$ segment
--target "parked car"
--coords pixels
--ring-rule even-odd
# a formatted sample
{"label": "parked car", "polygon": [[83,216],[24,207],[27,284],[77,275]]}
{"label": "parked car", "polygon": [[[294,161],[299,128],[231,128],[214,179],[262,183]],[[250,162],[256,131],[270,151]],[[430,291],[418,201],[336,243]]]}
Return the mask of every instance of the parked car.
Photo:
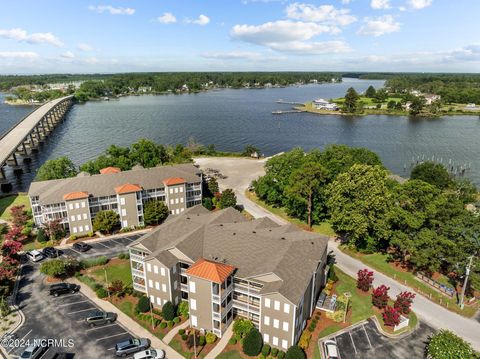
{"label": "parked car", "polygon": [[145,338],[141,338],[137,339],[132,337],[131,339],[117,343],[115,347],[116,352],[116,356],[121,357],[125,357],[129,354],[136,353],[140,351],[145,350],[150,346],[149,340]]}
{"label": "parked car", "polygon": [[161,349],[150,349],[134,354],[134,359],[164,359],[165,357],[165,353],[166,352]]}
{"label": "parked car", "polygon": [[94,311],[92,312],[88,315],[87,316],[85,320],[87,324],[91,327],[93,327],[97,325],[100,325],[114,322],[117,318],[117,314],[112,312],[108,312],[97,310],[99,311]]}
{"label": "parked car", "polygon": [[85,252],[89,250],[91,247],[91,246],[83,242],[76,242],[75,244],[74,242],[73,249],[74,249],[81,252]]}
{"label": "parked car", "polygon": [[325,354],[326,359],[340,359],[340,356],[338,350],[337,344],[335,341],[331,340],[327,340],[324,342]]}
{"label": "parked car", "polygon": [[79,291],[80,287],[80,286],[74,284],[66,283],[62,283],[64,282],[60,283],[59,283],[51,285],[49,291],[50,295],[57,297],[62,294],[71,293],[75,293]]}
{"label": "parked car", "polygon": [[37,345],[32,345],[28,347],[21,353],[20,358],[25,359],[35,359],[40,358],[47,349],[47,347],[45,347]]}
{"label": "parked car", "polygon": [[55,258],[59,256],[59,251],[53,247],[45,247],[42,252],[45,257],[51,258]]}
{"label": "parked car", "polygon": [[26,255],[29,260],[33,262],[37,262],[42,260],[43,258],[44,260],[44,255],[40,252],[37,250],[34,250],[27,252]]}

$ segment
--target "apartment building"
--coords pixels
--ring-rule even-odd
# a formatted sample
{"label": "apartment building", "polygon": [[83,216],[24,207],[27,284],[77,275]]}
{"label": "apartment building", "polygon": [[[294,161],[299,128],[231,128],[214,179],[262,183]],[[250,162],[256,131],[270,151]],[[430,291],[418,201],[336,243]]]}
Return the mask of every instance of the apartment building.
{"label": "apartment building", "polygon": [[284,351],[298,341],[307,320],[314,311],[317,298],[326,281],[327,244],[329,238],[317,234],[300,230],[294,225],[279,225],[267,218],[248,220],[236,210],[231,208],[211,213],[199,205],[184,211],[181,215],[170,218],[162,225],[129,245],[131,266],[134,289],[146,293],[154,307],[161,308],[168,300],[177,305],[183,300],[189,303],[191,325],[204,331],[213,332],[220,338],[235,316],[239,316],[250,319],[261,332],[265,342]]}
{"label": "apartment building", "polygon": [[77,177],[57,180],[34,182],[30,185],[29,196],[35,224],[39,226],[54,219],[60,219],[65,228],[73,235],[78,236],[86,235],[93,230],[92,222],[98,212],[104,210],[112,210],[119,214],[121,227],[125,228],[143,225],[143,205],[150,200],[160,200],[166,203],[172,215],[177,215],[191,207],[202,203],[202,175],[198,168],[189,163],[180,165],[162,166],[146,169],[140,166],[135,166],[132,170],[124,171],[114,167],[103,168],[98,175],[92,175],[82,172]]}

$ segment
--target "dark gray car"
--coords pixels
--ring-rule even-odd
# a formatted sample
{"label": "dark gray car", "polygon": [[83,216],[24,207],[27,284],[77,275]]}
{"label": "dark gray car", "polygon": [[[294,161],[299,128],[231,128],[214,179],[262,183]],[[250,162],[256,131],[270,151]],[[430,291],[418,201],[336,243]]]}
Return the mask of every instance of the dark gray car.
{"label": "dark gray car", "polygon": [[130,354],[136,353],[143,350],[147,349],[150,345],[149,339],[143,338],[135,339],[137,338],[131,338],[131,339],[117,343],[115,347],[116,352],[116,356],[121,357],[125,357]]}
{"label": "dark gray car", "polygon": [[117,318],[117,314],[112,312],[98,311],[94,311],[87,315],[87,316],[85,320],[87,324],[91,327],[93,327],[97,325],[100,325],[114,322]]}

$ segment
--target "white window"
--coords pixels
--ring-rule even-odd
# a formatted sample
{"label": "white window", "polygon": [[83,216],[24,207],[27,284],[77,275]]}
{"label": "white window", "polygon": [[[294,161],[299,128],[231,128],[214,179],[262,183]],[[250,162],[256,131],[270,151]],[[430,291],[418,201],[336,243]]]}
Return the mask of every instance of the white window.
{"label": "white window", "polygon": [[158,266],[156,265],[154,265],[153,268],[155,274],[158,274]]}
{"label": "white window", "polygon": [[179,191],[181,192],[179,193],[183,193],[183,187],[180,187]]}
{"label": "white window", "polygon": [[184,208],[181,208],[181,212],[185,211],[184,210]]}
{"label": "white window", "polygon": [[284,305],[284,312],[288,314],[290,313],[290,305],[286,303]]}
{"label": "white window", "polygon": [[270,308],[270,304],[271,302],[269,298],[265,298],[264,303],[265,303],[265,307]]}
{"label": "white window", "polygon": [[153,280],[148,280],[149,286],[151,288],[153,288]]}
{"label": "white window", "polygon": [[170,194],[173,194],[174,193],[174,189],[172,188],[170,188],[169,191]]}
{"label": "white window", "polygon": [[179,198],[176,198],[175,200],[175,204],[178,204],[179,202]]}
{"label": "white window", "polygon": [[174,205],[172,204],[174,204],[174,199],[170,199],[170,204]]}
{"label": "white window", "polygon": [[283,349],[287,349],[288,347],[288,341],[286,340],[282,340],[282,347]]}
{"label": "white window", "polygon": [[176,214],[179,214],[180,212],[180,210],[178,209],[176,209]]}
{"label": "white window", "polygon": [[157,297],[156,299],[157,301],[157,305],[161,306],[161,302],[162,304],[161,299],[162,298]]}
{"label": "white window", "polygon": [[177,188],[179,187],[175,188],[175,193],[178,193],[179,189]]}
{"label": "white window", "polygon": [[180,203],[184,203],[184,199],[182,196],[180,199]]}
{"label": "white window", "polygon": [[121,197],[120,200],[121,205],[125,205],[125,198],[123,197]]}
{"label": "white window", "polygon": [[278,319],[274,319],[273,322],[274,329],[275,328],[279,328],[279,321]]}
{"label": "white window", "polygon": [[264,342],[268,343],[269,341],[269,334],[264,333],[266,334],[263,335],[264,341]]}
{"label": "white window", "polygon": [[165,276],[165,268],[161,267],[160,270],[161,275],[164,276]]}
{"label": "white window", "polygon": [[129,221],[125,220],[122,222],[122,226],[124,227],[128,227],[128,222]]}
{"label": "white window", "polygon": [[155,301],[155,298],[152,294],[150,297],[151,304],[152,303],[156,302]]}
{"label": "white window", "polygon": [[73,233],[77,233],[77,227],[73,227]]}
{"label": "white window", "polygon": [[192,293],[196,293],[196,286],[195,282],[191,281],[189,283],[189,291]]}
{"label": "white window", "polygon": [[151,272],[152,268],[151,270],[151,264],[149,263],[147,263],[147,271],[150,272]]}
{"label": "white window", "polygon": [[122,216],[126,216],[126,209],[122,209],[121,212]]}
{"label": "white window", "polygon": [[79,213],[77,216],[77,220],[81,220],[81,216]]}
{"label": "white window", "polygon": [[274,309],[276,310],[280,310],[280,302],[278,301],[274,301]]}
{"label": "white window", "polygon": [[87,213],[83,213],[83,219],[86,220],[87,218]]}
{"label": "white window", "polygon": [[69,204],[69,209],[72,210],[74,209],[72,208],[74,208],[72,203]]}
{"label": "white window", "polygon": [[81,202],[81,207],[84,208],[85,208],[86,205],[85,202]]}
{"label": "white window", "polygon": [[163,292],[167,292],[167,288],[166,284],[162,284],[162,290]]}
{"label": "white window", "polygon": [[276,346],[278,346],[278,337],[273,336],[272,340],[272,344]]}
{"label": "white window", "polygon": [[160,283],[156,281],[155,284],[155,286],[156,290],[160,290]]}
{"label": "white window", "polygon": [[80,208],[80,206],[78,202],[76,203],[75,204],[75,208],[78,209]]}
{"label": "white window", "polygon": [[83,226],[79,226],[79,232],[83,232]]}
{"label": "white window", "polygon": [[197,317],[195,315],[191,315],[191,322],[192,326],[195,326],[196,328],[197,324]]}
{"label": "white window", "polygon": [[196,303],[197,303],[195,299],[190,299],[190,308],[193,310],[197,310],[197,308]]}
{"label": "white window", "polygon": [[89,231],[90,229],[89,225],[85,225],[85,231]]}
{"label": "white window", "polygon": [[264,316],[264,325],[268,325],[266,326],[270,325],[270,317],[268,316]]}
{"label": "white window", "polygon": [[71,222],[74,222],[75,221],[75,217],[73,214],[71,217]]}
{"label": "white window", "polygon": [[289,323],[287,322],[283,322],[283,330],[287,332],[288,332],[289,328]]}

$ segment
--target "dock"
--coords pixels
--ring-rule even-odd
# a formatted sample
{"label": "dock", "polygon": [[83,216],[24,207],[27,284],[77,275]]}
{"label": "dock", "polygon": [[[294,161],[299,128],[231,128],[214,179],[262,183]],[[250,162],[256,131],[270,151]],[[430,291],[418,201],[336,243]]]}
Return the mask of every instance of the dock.
{"label": "dock", "polygon": [[276,101],[276,103],[281,104],[298,105],[302,106],[306,105],[304,103],[289,101],[285,101],[281,99],[280,99]]}
{"label": "dock", "polygon": [[293,113],[302,113],[307,111],[297,110],[278,110],[276,111],[272,111],[272,114],[277,115]]}

